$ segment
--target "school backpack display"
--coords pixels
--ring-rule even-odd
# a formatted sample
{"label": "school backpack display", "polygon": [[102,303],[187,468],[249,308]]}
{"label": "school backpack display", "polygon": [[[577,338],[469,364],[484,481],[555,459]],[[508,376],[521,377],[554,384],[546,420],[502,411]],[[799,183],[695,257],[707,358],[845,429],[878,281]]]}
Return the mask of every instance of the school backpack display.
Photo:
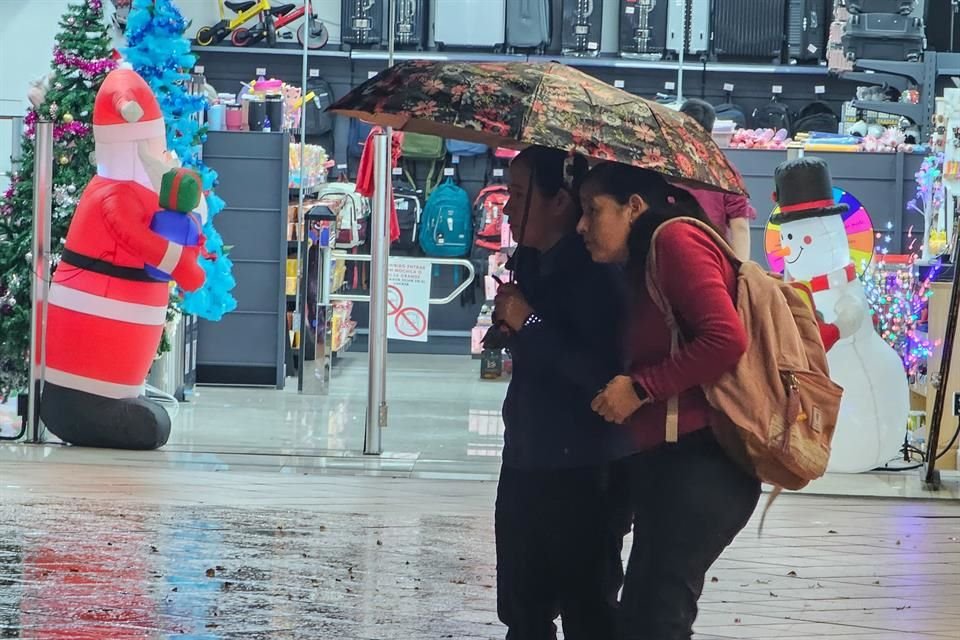
{"label": "school backpack display", "polygon": [[400,237],[391,247],[391,252],[406,255],[414,254],[419,246],[419,227],[422,215],[422,192],[415,189],[405,184],[399,183],[394,186],[394,199],[400,233]]}
{"label": "school backpack display", "polygon": [[742,106],[728,102],[715,107],[716,120],[719,121],[723,120],[735,122],[737,128],[745,128],[747,120],[746,113]]}
{"label": "school backpack display", "polygon": [[797,133],[812,132],[839,133],[839,119],[829,104],[819,100],[810,103],[801,110],[791,132],[791,136],[795,137]]}
{"label": "school backpack display", "polygon": [[341,249],[354,248],[363,244],[366,239],[367,224],[370,212],[370,204],[368,199],[358,193],[354,183],[346,182],[332,182],[325,185],[317,196],[317,206],[322,205],[327,207],[331,213],[336,214],[338,231],[335,246]]}
{"label": "school backpack display", "polygon": [[[793,286],[765,272],[755,262],[740,262],[726,242],[708,226],[691,218],[677,218],[662,224],[654,234],[647,262],[646,283],[653,301],[663,313],[672,332],[674,352],[682,337],[669,303],[657,284],[656,237],[671,224],[691,224],[703,230],[722,248],[738,271],[736,301],[738,314],[750,339],[749,347],[735,368],[711,383],[702,385],[704,393],[715,414],[711,424],[719,442],[731,457],[750,471],[760,480],[784,489],[797,490],[825,474],[840,407],[842,389],[830,379],[826,355],[813,310]],[[678,440],[678,397],[668,400],[666,430],[668,443]]]}
{"label": "school backpack display", "polygon": [[313,100],[307,103],[305,124],[307,136],[317,136],[327,134],[333,130],[333,115],[325,110],[333,104],[334,95],[331,87],[327,81],[321,78],[312,78],[308,81],[306,93],[315,93]]}
{"label": "school backpack display", "polygon": [[475,200],[474,206],[476,225],[476,246],[490,251],[499,251],[502,247],[502,231],[504,219],[504,210],[509,198],[509,191],[506,185],[500,184],[494,184],[483,188]]}
{"label": "school backpack display", "polygon": [[473,242],[473,216],[468,194],[451,179],[447,179],[435,189],[428,198],[421,217],[419,239],[421,248],[425,255],[432,257],[457,258],[469,255]]}
{"label": "school backpack display", "polygon": [[362,156],[365,143],[374,126],[357,119],[352,119],[349,126],[347,156],[350,158],[359,160]]}
{"label": "school backpack display", "polygon": [[475,143],[457,140],[449,139],[446,142],[446,151],[452,156],[472,157],[486,154],[489,150],[489,146],[479,143]]}
{"label": "school backpack display", "polygon": [[752,115],[752,126],[755,128],[765,128],[777,130],[784,129],[788,131],[792,130],[793,124],[793,115],[788,105],[774,98],[774,99],[755,109]]}

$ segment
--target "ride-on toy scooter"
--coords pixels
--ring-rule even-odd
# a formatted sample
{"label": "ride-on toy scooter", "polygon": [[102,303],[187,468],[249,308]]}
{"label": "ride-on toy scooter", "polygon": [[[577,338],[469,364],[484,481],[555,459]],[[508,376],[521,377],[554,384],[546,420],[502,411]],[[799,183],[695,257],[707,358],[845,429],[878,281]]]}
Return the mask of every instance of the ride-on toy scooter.
{"label": "ride-on toy scooter", "polygon": [[[312,0],[304,0],[303,4],[297,8],[294,4],[287,4],[275,7],[270,11],[274,30],[279,34],[288,33],[280,31],[305,16],[310,16],[297,28],[296,35],[298,42],[302,47],[305,37],[305,29],[310,28],[309,34],[308,49],[321,49],[326,45],[329,39],[329,34],[325,25],[313,11]],[[247,46],[255,44],[267,38],[269,27],[266,20],[249,29],[241,27],[232,32],[231,40],[235,46]],[[278,35],[278,39],[284,36]]]}
{"label": "ride-on toy scooter", "polygon": [[[214,25],[201,27],[196,33],[196,43],[200,46],[208,46],[220,43],[234,31],[253,18],[258,18],[260,24],[265,28],[265,37],[271,47],[276,41],[276,34],[271,17],[271,5],[269,0],[253,0],[238,2],[219,0],[219,5],[221,20]],[[224,6],[237,14],[229,20],[225,15]]]}

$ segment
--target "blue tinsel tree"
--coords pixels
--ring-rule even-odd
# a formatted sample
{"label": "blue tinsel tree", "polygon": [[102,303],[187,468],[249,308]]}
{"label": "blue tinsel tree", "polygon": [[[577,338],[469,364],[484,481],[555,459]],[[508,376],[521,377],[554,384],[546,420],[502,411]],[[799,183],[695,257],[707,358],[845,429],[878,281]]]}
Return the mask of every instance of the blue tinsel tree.
{"label": "blue tinsel tree", "polygon": [[202,177],[207,196],[208,218],[203,230],[206,240],[205,248],[215,259],[200,258],[200,263],[206,273],[206,282],[199,291],[184,293],[181,308],[186,312],[214,322],[236,308],[236,301],[230,292],[237,285],[232,275],[232,263],[224,250],[223,240],[213,225],[215,217],[226,205],[213,191],[217,181],[217,173],[203,163],[199,151],[207,133],[191,116],[205,109],[207,105],[206,97],[189,94],[185,87],[197,58],[190,52],[190,42],[183,36],[188,24],[171,0],[134,0],[127,24],[126,33],[128,45],[122,52],[124,57],[149,84],[157,97],[166,121],[168,149],[175,151],[185,166],[196,170]]}

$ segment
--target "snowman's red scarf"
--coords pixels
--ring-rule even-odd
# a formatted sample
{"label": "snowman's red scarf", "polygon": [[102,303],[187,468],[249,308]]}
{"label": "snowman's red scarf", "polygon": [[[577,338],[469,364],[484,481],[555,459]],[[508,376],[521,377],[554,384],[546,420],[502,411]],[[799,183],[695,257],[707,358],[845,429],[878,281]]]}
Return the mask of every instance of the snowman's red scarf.
{"label": "snowman's red scarf", "polygon": [[[845,267],[832,273],[814,277],[809,282],[809,286],[814,293],[828,290],[833,287],[851,282],[857,278],[855,264],[851,263]],[[842,276],[844,280],[839,280],[836,276]]]}

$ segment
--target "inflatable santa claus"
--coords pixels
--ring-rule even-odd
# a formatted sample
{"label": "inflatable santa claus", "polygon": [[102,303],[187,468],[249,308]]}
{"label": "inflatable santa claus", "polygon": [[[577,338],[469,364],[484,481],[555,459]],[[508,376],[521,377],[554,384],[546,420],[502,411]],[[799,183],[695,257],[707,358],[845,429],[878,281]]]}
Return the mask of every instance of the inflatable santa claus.
{"label": "inflatable santa claus", "polygon": [[45,348],[45,378],[39,415],[48,429],[66,442],[77,445],[129,449],[154,449],[165,444],[170,434],[170,418],[161,406],[143,397],[144,383],[163,332],[170,285],[148,274],[149,266],[169,275],[185,291],[197,290],[203,283],[204,273],[197,260],[200,247],[179,245],[151,230],[152,219],[159,207],[159,193],[164,175],[178,164],[166,151],[165,124],[157,101],[147,83],[130,68],[111,71],[96,96],[94,115],[97,173],[82,194],[67,235],[66,243],[50,289]]}

